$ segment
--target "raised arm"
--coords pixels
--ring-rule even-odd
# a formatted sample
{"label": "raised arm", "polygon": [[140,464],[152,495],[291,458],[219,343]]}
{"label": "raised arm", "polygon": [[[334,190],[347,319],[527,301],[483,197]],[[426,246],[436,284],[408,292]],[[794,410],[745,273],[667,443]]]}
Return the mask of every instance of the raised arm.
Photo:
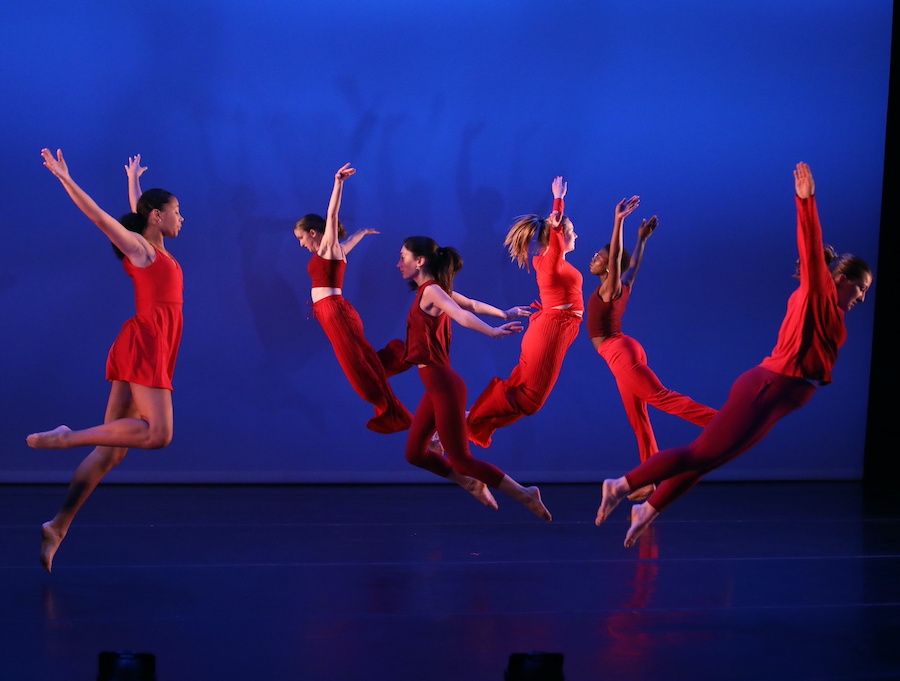
{"label": "raised arm", "polygon": [[622,278],[621,263],[623,244],[623,226],[625,218],[633,212],[640,204],[639,196],[634,196],[629,199],[624,199],[617,204],[614,216],[614,223],[610,242],[607,273],[602,282],[599,293],[601,299],[608,302],[618,297],[621,293]]}
{"label": "raised arm", "polygon": [[564,214],[564,198],[567,192],[567,183],[563,181],[563,176],[556,176],[551,183],[551,189],[554,197],[553,210],[552,212],[560,215]]}
{"label": "raised arm", "polygon": [[454,299],[438,286],[429,286],[422,295],[422,308],[426,313],[430,314],[439,310],[464,327],[477,331],[494,338],[500,338],[516,333],[523,331],[521,323],[517,321],[509,322],[497,327],[492,327],[471,312],[461,307]]}
{"label": "raised arm", "polygon": [[129,157],[128,162],[125,166],[125,169],[128,180],[128,188],[129,202],[132,212],[136,214],[138,202],[142,194],[139,177],[148,169],[140,165],[141,155],[138,154],[133,157]]}
{"label": "raised arm", "polygon": [[643,220],[638,230],[638,238],[631,257],[630,266],[622,276],[621,280],[624,285],[632,286],[643,258],[646,242],[658,226],[658,221],[657,216],[653,216],[650,220]]}
{"label": "raised arm", "polygon": [[486,303],[466,297],[455,290],[450,297],[462,308],[477,315],[489,316],[503,319],[508,321],[523,317],[528,317],[533,313],[529,306],[515,306],[505,311]]}
{"label": "raised arm", "polygon": [[797,232],[800,267],[799,274],[801,287],[810,287],[827,273],[827,266],[824,259],[824,250],[823,239],[815,201],[815,185],[811,171],[807,163],[797,163],[794,173],[797,210],[798,215]]}
{"label": "raised arm", "polygon": [[324,234],[318,250],[318,255],[325,259],[340,259],[344,257],[338,235],[339,231],[339,223],[338,216],[341,203],[343,182],[357,171],[351,167],[349,162],[336,171],[333,189],[326,216],[326,224]]}
{"label": "raised arm", "polygon": [[381,233],[375,229],[367,228],[365,229],[358,230],[341,242],[341,246],[345,255],[348,253],[362,240],[362,238],[368,235],[376,235]]}
{"label": "raised arm", "polygon": [[45,167],[58,178],[74,203],[123,253],[136,267],[145,267],[153,262],[156,252],[143,236],[128,230],[115,219],[100,208],[93,199],[82,190],[71,178],[61,150],[57,150],[56,157],[46,148],[41,151]]}

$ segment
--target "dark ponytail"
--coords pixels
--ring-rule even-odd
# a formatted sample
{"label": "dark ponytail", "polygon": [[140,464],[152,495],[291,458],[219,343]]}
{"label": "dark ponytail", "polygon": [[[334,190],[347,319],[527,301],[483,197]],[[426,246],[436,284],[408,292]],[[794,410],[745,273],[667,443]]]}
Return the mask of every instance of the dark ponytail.
{"label": "dark ponytail", "polygon": [[[416,257],[425,257],[424,267],[427,273],[431,275],[443,290],[449,294],[453,292],[453,282],[455,275],[463,268],[463,259],[455,248],[449,247],[441,247],[430,237],[415,236],[405,239],[403,246]],[[417,288],[416,282],[410,282],[411,289]]]}
{"label": "dark ponytail", "polygon": [[[138,200],[136,212],[123,215],[119,220],[120,224],[130,231],[143,235],[146,229],[150,213],[154,210],[162,211],[173,197],[171,193],[162,189],[155,188],[145,191]],[[113,251],[120,260],[124,259],[124,254],[116,245],[112,244]]]}

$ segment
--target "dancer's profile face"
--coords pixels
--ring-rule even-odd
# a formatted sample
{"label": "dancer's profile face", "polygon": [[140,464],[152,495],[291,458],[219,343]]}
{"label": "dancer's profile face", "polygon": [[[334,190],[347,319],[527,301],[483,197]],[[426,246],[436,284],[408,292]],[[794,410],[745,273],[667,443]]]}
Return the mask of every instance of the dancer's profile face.
{"label": "dancer's profile face", "polygon": [[864,302],[867,293],[872,283],[872,277],[870,273],[864,273],[860,279],[851,279],[842,274],[838,275],[835,281],[838,299],[838,307],[845,312],[853,308],[856,304]]}
{"label": "dancer's profile face", "polygon": [[184,219],[180,213],[180,205],[177,199],[173,196],[159,212],[159,231],[163,236],[171,238],[177,237],[181,229]]}
{"label": "dancer's profile face", "polygon": [[402,247],[400,253],[400,258],[397,264],[397,267],[401,274],[404,280],[410,280],[416,276],[421,258],[417,257],[410,251],[406,247]]}
{"label": "dancer's profile face", "polygon": [[601,276],[607,272],[609,264],[609,253],[607,249],[603,248],[594,255],[590,261],[589,270],[592,275]]}
{"label": "dancer's profile face", "polygon": [[564,252],[568,253],[569,252],[574,251],[577,235],[575,232],[573,223],[570,220],[566,219],[563,224],[564,248]]}
{"label": "dancer's profile face", "polygon": [[295,232],[295,236],[297,237],[301,247],[305,248],[311,252],[316,252],[318,249],[318,245],[315,230],[309,230],[297,229]]}

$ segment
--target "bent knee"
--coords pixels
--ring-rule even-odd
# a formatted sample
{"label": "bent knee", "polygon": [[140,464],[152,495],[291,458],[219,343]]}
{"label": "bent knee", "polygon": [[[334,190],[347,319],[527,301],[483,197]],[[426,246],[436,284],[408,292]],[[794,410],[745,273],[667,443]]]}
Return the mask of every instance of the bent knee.
{"label": "bent knee", "polygon": [[167,447],[172,441],[173,437],[173,433],[172,429],[165,429],[157,431],[151,431],[147,439],[147,442],[145,448],[150,449],[159,449]]}

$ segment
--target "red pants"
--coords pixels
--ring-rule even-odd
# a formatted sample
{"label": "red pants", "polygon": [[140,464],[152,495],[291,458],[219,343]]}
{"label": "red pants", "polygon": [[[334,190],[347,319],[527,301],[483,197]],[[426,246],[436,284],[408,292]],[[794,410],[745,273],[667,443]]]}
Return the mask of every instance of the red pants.
{"label": "red pants", "polygon": [[379,433],[391,433],[407,430],[412,418],[410,413],[394,394],[387,380],[386,362],[392,375],[397,373],[402,364],[396,362],[398,344],[403,345],[402,341],[393,341],[383,350],[377,354],[364,335],[362,322],[357,312],[343,296],[335,295],[318,300],[313,306],[316,317],[331,343],[337,358],[352,387],[360,397],[375,406],[375,417],[368,421],[367,428]]}
{"label": "red pants", "polygon": [[758,366],[741,375],[733,384],[727,401],[694,442],[687,446],[658,452],[624,476],[632,490],[654,483],[659,485],[648,501],[655,510],[661,511],[695,485],[703,475],[738,457],[759,442],[772,428],[778,420],[807,403],[817,389],[813,384],[801,378],[788,377]]}
{"label": "red pants", "polygon": [[701,404],[682,394],[666,389],[652,370],[648,367],[645,351],[638,341],[626,335],[619,333],[602,342],[597,351],[607,363],[615,378],[628,419],[636,435],[640,458],[642,462],[658,451],[658,447],[647,410],[649,404],[664,412],[681,418],[696,425],[704,426],[716,415],[716,410]]}
{"label": "red pants", "polygon": [[[477,479],[494,488],[498,487],[505,474],[497,467],[472,457],[468,447],[465,411],[467,388],[462,378],[450,367],[425,366],[419,368],[419,374],[425,386],[425,393],[413,417],[406,445],[406,458],[408,462],[443,477],[447,477],[451,471]],[[429,440],[436,430],[446,455],[442,456],[428,450]]]}
{"label": "red pants", "polygon": [[558,378],[565,355],[578,333],[582,317],[568,310],[546,309],[537,312],[530,318],[528,328],[523,336],[519,362],[507,380],[493,379],[472,407],[468,416],[469,440],[482,447],[489,447],[495,430],[513,423],[522,417],[536,413],[546,401]]}

